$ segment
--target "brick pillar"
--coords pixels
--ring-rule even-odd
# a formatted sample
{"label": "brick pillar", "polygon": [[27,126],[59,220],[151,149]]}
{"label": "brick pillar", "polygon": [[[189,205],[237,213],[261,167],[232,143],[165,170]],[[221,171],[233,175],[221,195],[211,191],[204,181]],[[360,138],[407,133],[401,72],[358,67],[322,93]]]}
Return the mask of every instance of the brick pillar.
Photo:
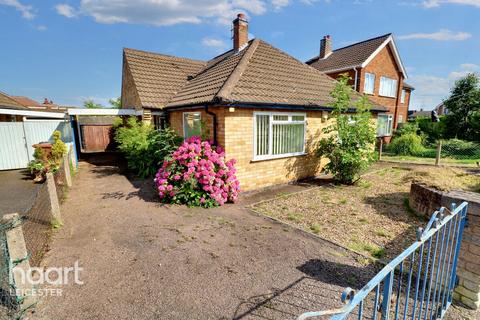
{"label": "brick pillar", "polygon": [[464,230],[463,236],[457,269],[457,273],[459,281],[459,285],[455,288],[454,299],[473,309],[480,309],[480,195],[476,193],[466,192],[449,192],[442,199],[442,205],[445,206],[449,202],[455,202],[459,204],[463,201],[467,201],[469,205],[468,209],[466,226]]}

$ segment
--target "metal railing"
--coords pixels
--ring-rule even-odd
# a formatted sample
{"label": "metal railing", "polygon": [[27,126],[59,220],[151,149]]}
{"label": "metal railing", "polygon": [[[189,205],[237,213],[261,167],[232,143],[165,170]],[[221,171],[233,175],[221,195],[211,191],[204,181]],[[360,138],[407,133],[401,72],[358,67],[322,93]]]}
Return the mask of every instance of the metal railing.
{"label": "metal railing", "polygon": [[451,304],[453,293],[456,283],[456,270],[463,232],[465,226],[468,204],[464,202],[458,207],[453,203],[450,210],[442,207],[439,211],[434,212],[425,229],[419,228],[417,232],[417,241],[389,263],[357,293],[349,287],[342,293],[341,300],[345,305],[338,309],[303,313],[296,320],[302,320],[317,317],[334,320],[347,319],[371,319],[375,320],[400,319],[442,319]]}

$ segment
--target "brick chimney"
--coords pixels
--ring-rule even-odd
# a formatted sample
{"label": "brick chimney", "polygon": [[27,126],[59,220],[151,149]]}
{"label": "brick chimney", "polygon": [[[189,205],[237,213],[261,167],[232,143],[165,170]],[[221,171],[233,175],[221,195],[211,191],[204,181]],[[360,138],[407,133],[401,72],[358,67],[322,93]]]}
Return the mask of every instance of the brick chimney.
{"label": "brick chimney", "polygon": [[330,35],[325,35],[323,39],[320,42],[320,56],[319,54],[320,59],[326,58],[326,57],[332,53],[332,41]]}
{"label": "brick chimney", "polygon": [[239,13],[236,18],[233,22],[233,47],[235,51],[239,51],[247,44],[248,40],[248,22],[244,13]]}

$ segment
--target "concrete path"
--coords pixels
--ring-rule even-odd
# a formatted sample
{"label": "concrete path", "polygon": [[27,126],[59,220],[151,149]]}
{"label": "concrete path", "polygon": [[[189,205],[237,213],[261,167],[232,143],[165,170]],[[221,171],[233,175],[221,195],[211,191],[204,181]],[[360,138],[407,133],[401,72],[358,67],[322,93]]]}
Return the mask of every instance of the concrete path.
{"label": "concrete path", "polygon": [[[28,317],[35,319],[290,319],[305,311],[336,307],[340,306],[339,295],[346,286],[359,288],[373,273],[359,264],[351,254],[331,244],[314,239],[294,230],[255,215],[244,208],[244,204],[264,198],[267,194],[252,194],[241,203],[208,210],[187,208],[182,206],[164,206],[159,203],[150,182],[130,181],[117,168],[104,165],[97,166],[83,162],[66,201],[62,206],[64,225],[54,237],[52,246],[43,263],[47,267],[70,267],[78,260],[84,270],[80,275],[83,285],[70,283],[61,287],[63,296],[42,298],[34,314]],[[280,189],[273,192],[285,192]]]}
{"label": "concrete path", "polygon": [[16,170],[0,171],[0,215],[11,213],[17,213],[21,214],[27,212],[31,207],[36,196],[36,193],[39,185],[35,184],[31,178],[26,175],[26,171],[22,169],[23,170]]}

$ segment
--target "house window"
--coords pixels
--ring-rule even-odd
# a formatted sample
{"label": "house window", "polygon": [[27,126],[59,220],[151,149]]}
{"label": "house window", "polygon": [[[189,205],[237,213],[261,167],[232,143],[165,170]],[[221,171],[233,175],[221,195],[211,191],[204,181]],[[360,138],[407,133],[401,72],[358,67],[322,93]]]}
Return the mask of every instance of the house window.
{"label": "house window", "polygon": [[377,135],[378,137],[387,136],[391,136],[392,132],[393,124],[393,115],[378,115],[377,124]]}
{"label": "house window", "polygon": [[153,120],[153,123],[154,127],[156,130],[160,130],[164,128],[165,126],[165,117],[163,116],[158,115],[154,115],[152,116]]}
{"label": "house window", "polygon": [[305,150],[305,141],[306,115],[299,113],[282,113],[254,112],[254,160],[260,160],[284,157],[304,154]]}
{"label": "house window", "polygon": [[379,95],[389,97],[396,97],[397,84],[397,80],[382,76],[380,79],[380,82]]}
{"label": "house window", "polygon": [[398,123],[403,123],[403,115],[399,115],[398,118]]}
{"label": "house window", "polygon": [[375,74],[371,73],[367,73],[365,74],[364,93],[369,94],[374,94],[374,88],[375,78]]}
{"label": "house window", "polygon": [[199,112],[187,112],[183,113],[183,125],[184,139],[188,138],[192,136],[200,136],[201,134],[201,113]]}
{"label": "house window", "polygon": [[402,89],[401,96],[401,101],[399,101],[403,104],[405,103],[406,91],[405,89]]}

